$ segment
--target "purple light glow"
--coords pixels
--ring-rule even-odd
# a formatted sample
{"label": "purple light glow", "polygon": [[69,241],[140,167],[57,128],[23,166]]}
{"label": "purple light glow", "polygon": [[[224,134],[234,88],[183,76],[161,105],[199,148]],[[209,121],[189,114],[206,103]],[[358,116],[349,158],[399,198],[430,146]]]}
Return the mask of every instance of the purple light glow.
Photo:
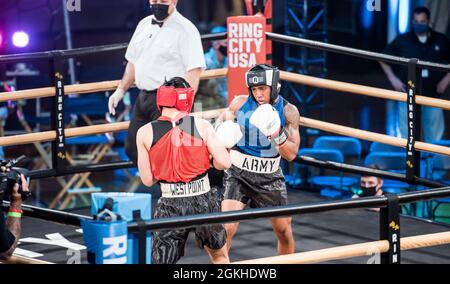
{"label": "purple light glow", "polygon": [[23,31],[18,31],[14,33],[12,39],[14,46],[15,46],[19,48],[23,48],[29,45],[29,37],[27,33]]}

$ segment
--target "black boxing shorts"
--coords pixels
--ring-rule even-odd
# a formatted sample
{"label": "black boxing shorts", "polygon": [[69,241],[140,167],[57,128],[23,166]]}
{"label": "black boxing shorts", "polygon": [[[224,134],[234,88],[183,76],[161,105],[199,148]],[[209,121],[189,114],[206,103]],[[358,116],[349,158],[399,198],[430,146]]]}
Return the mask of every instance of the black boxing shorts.
{"label": "black boxing shorts", "polygon": [[[232,153],[232,167],[225,171],[224,178],[224,200],[235,200],[248,205],[252,208],[259,208],[288,205],[286,184],[284,176],[280,167],[277,158],[271,158],[267,159],[249,156],[247,155],[234,157]],[[246,165],[248,165],[248,169],[245,169]],[[251,159],[257,159],[254,161]]]}
{"label": "black boxing shorts", "polygon": [[[162,231],[154,232],[152,243],[152,264],[175,264],[184,254],[184,249],[189,234],[192,230],[195,234],[196,243],[202,250],[205,246],[211,249],[216,250],[221,249],[226,243],[226,232],[222,224],[217,225],[207,225],[189,229],[185,229]],[[213,187],[207,192],[203,194],[186,197],[173,197],[171,198],[161,197],[158,202],[154,216],[154,218],[166,218],[199,214],[206,214],[216,212],[220,212],[220,208],[221,196],[217,188]]]}

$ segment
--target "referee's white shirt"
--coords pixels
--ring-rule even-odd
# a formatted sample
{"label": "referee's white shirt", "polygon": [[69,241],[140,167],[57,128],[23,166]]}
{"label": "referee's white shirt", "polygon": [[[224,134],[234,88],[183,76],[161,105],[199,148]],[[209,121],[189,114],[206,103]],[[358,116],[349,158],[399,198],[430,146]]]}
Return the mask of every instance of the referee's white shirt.
{"label": "referee's white shirt", "polygon": [[135,70],[135,81],[138,88],[142,90],[152,90],[156,89],[163,84],[165,78],[169,79],[176,76],[185,78],[188,71],[198,68],[206,68],[201,39],[199,31],[191,22],[175,10],[164,23],[162,27],[152,23],[153,15],[147,17],[140,21],[135,31],[127,49],[125,57],[128,61],[134,64]]}

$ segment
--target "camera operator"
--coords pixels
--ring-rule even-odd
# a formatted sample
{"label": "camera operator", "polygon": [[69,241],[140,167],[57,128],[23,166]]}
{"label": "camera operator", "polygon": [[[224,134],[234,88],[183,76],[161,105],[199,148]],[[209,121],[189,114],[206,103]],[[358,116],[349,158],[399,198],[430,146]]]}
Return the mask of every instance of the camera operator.
{"label": "camera operator", "polygon": [[[17,182],[13,188],[10,195],[10,207],[8,212],[6,221],[2,210],[0,210],[0,260],[8,260],[12,255],[17,245],[18,241],[20,237],[21,229],[21,217],[23,213],[21,209],[22,203],[22,195],[20,191],[27,193],[29,192],[27,181],[22,173],[21,176],[21,186]],[[4,196],[0,196],[0,205],[2,201]],[[0,192],[0,195],[7,194]],[[19,191],[20,186],[23,188]]]}

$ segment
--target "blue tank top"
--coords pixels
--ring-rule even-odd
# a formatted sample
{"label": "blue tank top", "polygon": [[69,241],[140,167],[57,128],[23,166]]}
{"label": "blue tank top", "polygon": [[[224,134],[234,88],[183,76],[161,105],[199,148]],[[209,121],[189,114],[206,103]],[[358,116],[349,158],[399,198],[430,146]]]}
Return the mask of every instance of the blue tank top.
{"label": "blue tank top", "polygon": [[[237,118],[237,123],[244,129],[243,138],[237,143],[236,149],[245,154],[258,157],[271,158],[278,156],[279,154],[275,146],[271,144],[270,140],[255,127],[254,125],[250,124],[250,117],[259,105],[250,95],[242,107],[238,110],[236,118]],[[278,100],[279,101],[272,106],[278,111],[281,122],[282,129],[285,125],[284,110],[285,101],[280,95]]]}

